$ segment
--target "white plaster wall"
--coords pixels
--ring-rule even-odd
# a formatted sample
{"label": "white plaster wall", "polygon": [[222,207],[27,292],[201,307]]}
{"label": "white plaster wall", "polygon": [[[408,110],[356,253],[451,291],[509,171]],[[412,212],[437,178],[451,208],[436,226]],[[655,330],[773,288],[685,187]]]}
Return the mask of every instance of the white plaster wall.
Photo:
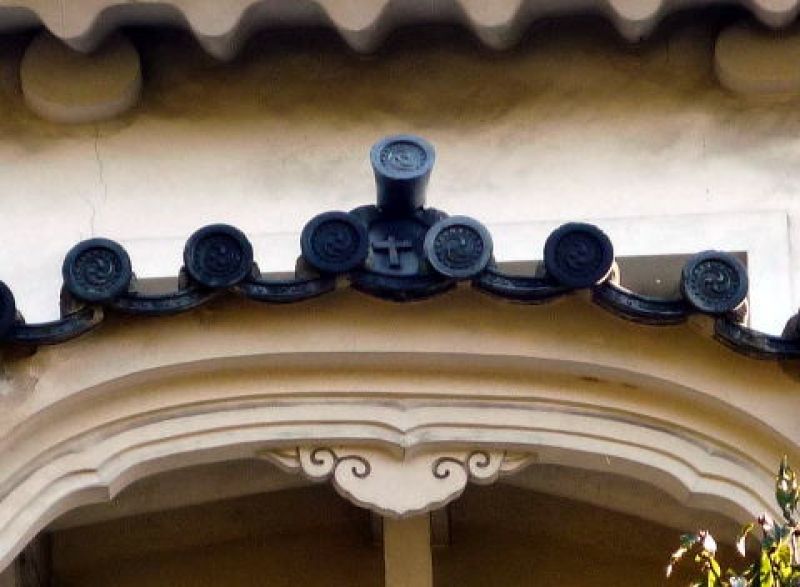
{"label": "white plaster wall", "polygon": [[[604,21],[541,24],[516,51],[490,54],[459,33],[415,31],[401,34],[377,56],[367,59],[352,54],[340,42],[308,33],[264,36],[233,63],[213,62],[189,39],[173,33],[137,33],[133,38],[142,50],[145,75],[142,106],[117,121],[73,128],[39,121],[25,109],[13,80],[22,38],[7,40],[1,50],[0,184],[2,191],[0,278],[12,287],[27,321],[56,318],[61,258],[81,238],[100,235],[122,241],[129,249],[140,278],[176,274],[184,240],[194,229],[211,222],[232,222],[254,237],[257,260],[264,270],[290,269],[299,250],[296,237],[305,221],[322,210],[351,208],[374,200],[373,182],[367,156],[371,143],[382,135],[401,131],[423,134],[437,146],[438,158],[427,202],[452,213],[471,215],[501,231],[510,223],[532,226],[528,245],[524,234],[511,243],[498,236],[497,258],[518,259],[527,245],[530,259],[538,258],[547,231],[539,228],[582,217],[608,226],[622,254],[686,252],[686,248],[729,248],[735,244],[762,250],[756,277],[762,293],[753,305],[754,325],[775,332],[800,303],[800,189],[800,113],[797,102],[753,103],[726,93],[715,82],[711,69],[715,25],[702,23],[697,13],[639,47],[624,45]],[[669,229],[659,238],[659,218],[668,216]],[[627,253],[647,240],[647,251]]]}

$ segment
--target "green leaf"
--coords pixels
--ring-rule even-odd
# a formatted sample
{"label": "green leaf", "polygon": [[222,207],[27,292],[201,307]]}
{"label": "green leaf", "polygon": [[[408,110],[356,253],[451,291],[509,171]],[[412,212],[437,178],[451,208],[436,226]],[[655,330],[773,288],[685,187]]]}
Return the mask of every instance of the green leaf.
{"label": "green leaf", "polygon": [[689,533],[685,534],[682,534],[680,538],[680,546],[685,549],[691,548],[692,546],[700,541],[700,536],[696,533]]}
{"label": "green leaf", "polygon": [[776,495],[777,501],[782,510],[787,521],[792,523],[793,513],[796,511],[800,497],[800,490],[795,473],[788,463],[788,458],[785,454],[781,462],[776,480]]}
{"label": "green leaf", "polygon": [[791,566],[791,550],[788,544],[784,541],[779,545],[771,556],[775,564],[780,567],[787,566]]}
{"label": "green leaf", "polygon": [[767,552],[762,551],[759,566],[758,583],[754,584],[758,587],[776,587],[772,566],[772,562]]}

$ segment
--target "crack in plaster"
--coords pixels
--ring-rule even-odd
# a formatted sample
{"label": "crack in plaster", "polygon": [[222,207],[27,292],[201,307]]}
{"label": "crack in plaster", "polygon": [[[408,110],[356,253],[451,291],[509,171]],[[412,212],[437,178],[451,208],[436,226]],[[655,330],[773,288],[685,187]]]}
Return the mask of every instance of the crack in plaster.
{"label": "crack in plaster", "polygon": [[102,188],[102,201],[107,203],[108,195],[108,185],[105,179],[104,166],[100,153],[99,142],[100,144],[100,132],[99,127],[95,126],[95,134],[93,147],[94,147],[95,158],[98,169],[98,180]]}
{"label": "crack in plaster", "polygon": [[96,236],[96,229],[97,207],[98,203],[106,203],[108,198],[108,185],[105,176],[105,169],[100,150],[100,140],[101,136],[99,127],[95,125],[94,129],[95,131],[92,145],[97,172],[97,180],[100,187],[100,191],[98,196],[94,198],[84,195],[80,197],[90,209],[89,226],[89,238]]}
{"label": "crack in plaster", "polygon": [[[797,253],[798,255],[796,238],[792,232],[794,227],[791,214],[786,214],[786,229],[787,239],[788,259],[796,259]],[[800,296],[800,278],[796,278],[795,280],[790,280],[790,292],[791,298],[796,306],[800,305],[800,301],[797,296]]]}

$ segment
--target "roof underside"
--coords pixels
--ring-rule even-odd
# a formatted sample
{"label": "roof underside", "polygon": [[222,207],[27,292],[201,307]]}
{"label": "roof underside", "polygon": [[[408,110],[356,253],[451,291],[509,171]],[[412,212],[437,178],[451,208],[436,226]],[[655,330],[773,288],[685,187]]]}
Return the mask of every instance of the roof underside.
{"label": "roof underside", "polygon": [[[73,48],[83,51],[93,50],[115,29],[122,26],[149,24],[187,27],[207,52],[221,59],[231,58],[254,31],[273,28],[330,26],[357,52],[372,52],[394,28],[415,24],[445,23],[466,25],[486,46],[497,49],[508,48],[517,42],[531,23],[540,18],[579,14],[606,14],[626,40],[637,41],[648,35],[663,17],[673,12],[713,4],[707,0],[230,0],[222,3],[216,0],[174,0],[169,2],[102,0],[77,0],[45,3],[37,0],[0,1],[0,30],[11,31],[42,25]],[[777,28],[790,24],[798,12],[798,0],[740,0],[735,3],[749,10],[765,25]]]}

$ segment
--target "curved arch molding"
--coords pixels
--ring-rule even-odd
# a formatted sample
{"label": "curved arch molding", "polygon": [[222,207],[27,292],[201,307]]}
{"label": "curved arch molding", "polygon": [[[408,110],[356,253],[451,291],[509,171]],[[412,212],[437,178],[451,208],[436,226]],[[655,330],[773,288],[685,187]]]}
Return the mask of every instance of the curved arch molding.
{"label": "curved arch molding", "polygon": [[331,482],[345,498],[385,515],[406,516],[438,507],[459,496],[468,482],[489,483],[524,466],[545,463],[618,474],[657,486],[688,506],[713,511],[739,521],[772,509],[773,467],[783,452],[798,461],[797,380],[775,362],[745,361],[699,332],[709,326],[702,321],[668,327],[670,336],[653,336],[651,328],[610,316],[581,295],[563,299],[557,305],[521,308],[459,289],[421,305],[393,304],[343,290],[326,299],[271,310],[237,299],[222,299],[200,311],[161,320],[111,324],[101,332],[4,363],[4,377],[0,383],[0,461],[0,566],[8,564],[33,536],[61,514],[82,505],[108,500],[137,479],[175,468],[242,458],[267,458],[314,480]]}

